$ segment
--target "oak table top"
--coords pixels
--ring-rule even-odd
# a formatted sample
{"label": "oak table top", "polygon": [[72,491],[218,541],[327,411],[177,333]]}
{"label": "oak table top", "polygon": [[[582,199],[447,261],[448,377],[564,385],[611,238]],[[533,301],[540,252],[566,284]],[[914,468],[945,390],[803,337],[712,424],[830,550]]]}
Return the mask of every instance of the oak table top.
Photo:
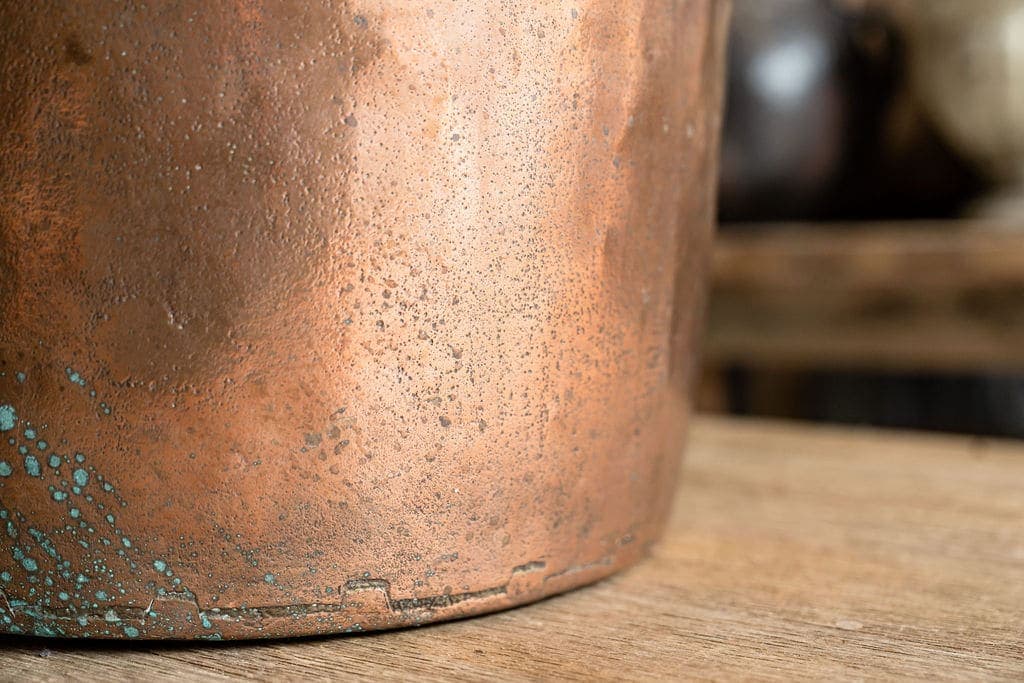
{"label": "oak table top", "polygon": [[248,644],[154,645],[87,644],[33,639],[0,639],[0,678],[181,680],[366,678],[375,680],[442,679],[605,679],[980,678],[1024,679],[1024,444],[973,439],[706,417],[696,419],[669,532],[646,562],[610,580],[530,606],[476,619],[382,634]]}

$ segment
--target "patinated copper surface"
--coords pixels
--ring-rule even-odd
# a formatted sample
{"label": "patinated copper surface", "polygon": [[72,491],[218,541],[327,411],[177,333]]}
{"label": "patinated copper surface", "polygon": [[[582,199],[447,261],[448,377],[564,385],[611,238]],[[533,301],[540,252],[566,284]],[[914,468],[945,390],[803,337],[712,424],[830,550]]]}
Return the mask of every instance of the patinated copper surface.
{"label": "patinated copper surface", "polygon": [[724,4],[713,0],[444,1],[434,0],[109,2],[0,2],[0,630],[44,635],[150,638],[241,638],[389,628],[498,610],[596,580],[641,557],[663,523],[681,446],[713,202]]}

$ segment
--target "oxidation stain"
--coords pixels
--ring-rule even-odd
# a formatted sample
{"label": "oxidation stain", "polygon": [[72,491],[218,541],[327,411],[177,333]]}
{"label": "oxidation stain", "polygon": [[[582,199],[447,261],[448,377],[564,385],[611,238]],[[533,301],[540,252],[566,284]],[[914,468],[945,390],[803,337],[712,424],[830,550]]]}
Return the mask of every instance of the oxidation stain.
{"label": "oxidation stain", "polygon": [[13,406],[8,404],[0,405],[0,432],[4,432],[13,430],[17,421],[17,414]]}
{"label": "oxidation stain", "polygon": [[[301,618],[315,621],[322,632],[351,632],[366,629],[364,602],[355,598],[366,590],[380,595],[387,611],[403,622],[417,623],[432,620],[435,612],[447,610],[468,602],[508,599],[510,582],[480,590],[412,597],[394,597],[389,580],[364,576],[328,590],[325,602],[254,606],[202,607],[196,594],[178,577],[170,561],[154,554],[120,530],[115,514],[130,514],[133,506],[116,494],[116,486],[104,473],[93,468],[86,454],[75,451],[69,443],[64,453],[52,452],[43,464],[31,453],[25,456],[24,476],[43,480],[50,499],[65,512],[63,526],[46,529],[16,509],[7,508],[6,482],[0,482],[0,519],[12,565],[0,572],[0,630],[49,637],[157,638],[189,633],[181,620],[204,631],[191,637],[220,640],[223,626],[245,624],[249,635],[277,635],[284,632],[276,622]],[[24,426],[20,438],[10,437],[5,445],[16,452],[50,429],[40,422],[17,414],[11,407],[5,431],[12,431],[18,421]],[[128,586],[144,580],[151,596],[147,606],[123,603]],[[243,546],[238,535],[219,528],[218,532],[255,568],[259,566],[256,550]],[[545,561],[534,560],[511,568],[510,579],[546,569]],[[283,589],[273,572],[260,573],[262,583]],[[1,478],[17,476],[5,459],[0,464]],[[321,436],[309,432],[305,442],[320,444]],[[458,552],[438,557],[439,562],[458,560]],[[341,431],[333,427],[327,431],[332,439],[341,437]],[[216,601],[216,595],[207,595],[207,603]],[[49,520],[62,518],[60,514],[46,516]]]}
{"label": "oxidation stain", "polygon": [[82,66],[89,64],[93,61],[93,57],[76,37],[71,36],[66,39],[65,44],[65,50],[68,60],[77,65]]}
{"label": "oxidation stain", "polygon": [[[0,573],[0,631],[48,636],[140,637],[159,622],[157,611],[142,614],[138,624],[123,623],[119,600],[127,594],[126,585],[138,580],[144,548],[133,542],[116,523],[115,511],[127,508],[129,504],[118,495],[116,485],[102,472],[93,468],[86,454],[69,449],[63,453],[54,451],[43,457],[35,455],[51,448],[44,436],[50,429],[45,422],[19,414],[10,403],[0,406],[0,426],[4,432],[15,434],[4,441],[11,455],[22,458],[23,470],[15,470],[6,457],[0,461],[0,521],[8,542],[4,544],[13,564]],[[11,508],[10,486],[27,491],[40,500],[43,495],[62,511],[34,521],[17,508]],[[64,374],[74,385],[85,387],[85,381],[70,367]],[[63,520],[61,526],[45,528],[55,520]],[[165,567],[168,578],[174,573]],[[22,426],[19,436],[15,426]]]}

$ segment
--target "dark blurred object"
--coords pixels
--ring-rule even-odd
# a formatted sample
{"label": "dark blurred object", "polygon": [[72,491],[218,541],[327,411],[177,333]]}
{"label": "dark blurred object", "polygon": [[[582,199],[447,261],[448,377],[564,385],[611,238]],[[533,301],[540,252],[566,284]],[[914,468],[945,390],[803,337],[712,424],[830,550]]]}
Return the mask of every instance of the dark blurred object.
{"label": "dark blurred object", "polygon": [[843,162],[849,129],[853,126],[851,92],[847,82],[848,64],[852,55],[842,16],[825,0],[741,0],[735,3],[729,46],[729,71],[721,165],[720,210],[722,220],[783,218],[817,213],[822,196],[838,177]]}
{"label": "dark blurred object", "polygon": [[728,51],[730,60],[722,154],[719,214],[722,221],[820,220],[948,215],[977,193],[983,184],[978,174],[944,145],[907,92],[903,39],[886,11],[857,3],[822,0],[737,0]]}
{"label": "dark blurred object", "polygon": [[960,374],[758,370],[754,371],[737,366],[727,373],[726,381],[731,393],[729,407],[732,413],[853,424],[867,424],[880,427],[966,433],[988,436],[1024,438],[1024,376]]}
{"label": "dark blurred object", "polygon": [[[1024,437],[1024,168],[1024,92],[1017,83],[1024,74],[1024,0],[736,0],[730,48],[720,201],[721,232],[717,246],[700,405],[713,410]],[[998,220],[963,219],[980,196],[984,199],[981,214]],[[1002,179],[1003,191],[990,194],[994,180]]]}

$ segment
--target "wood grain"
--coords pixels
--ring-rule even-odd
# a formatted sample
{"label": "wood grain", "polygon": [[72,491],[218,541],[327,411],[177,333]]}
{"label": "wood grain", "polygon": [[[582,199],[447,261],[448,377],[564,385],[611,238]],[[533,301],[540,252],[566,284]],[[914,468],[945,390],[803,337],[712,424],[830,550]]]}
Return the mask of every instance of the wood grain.
{"label": "wood grain", "polygon": [[184,680],[364,678],[378,680],[603,679],[773,679],[816,678],[1023,679],[1024,666],[1024,445],[969,439],[803,426],[769,422],[703,418],[696,420],[679,496],[667,536],[650,559],[624,574],[591,587],[510,612],[426,628],[362,636],[286,642],[158,647],[11,639],[0,641],[0,677],[12,679],[111,679]]}
{"label": "wood grain", "polygon": [[792,368],[852,368],[954,371],[1024,370],[1024,239],[1019,225],[982,221],[958,220],[841,225],[765,225],[720,234],[713,257],[713,282],[705,348],[709,363]]}

